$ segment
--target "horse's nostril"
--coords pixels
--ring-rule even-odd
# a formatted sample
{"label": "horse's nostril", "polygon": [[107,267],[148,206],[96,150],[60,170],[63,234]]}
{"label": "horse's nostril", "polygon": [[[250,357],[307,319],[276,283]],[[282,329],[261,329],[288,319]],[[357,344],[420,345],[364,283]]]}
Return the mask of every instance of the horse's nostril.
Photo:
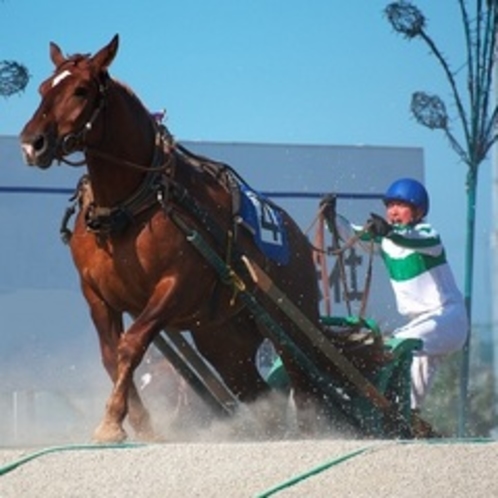
{"label": "horse's nostril", "polygon": [[43,135],[40,135],[34,139],[32,144],[35,151],[38,152],[42,151],[44,149],[45,145],[45,139]]}

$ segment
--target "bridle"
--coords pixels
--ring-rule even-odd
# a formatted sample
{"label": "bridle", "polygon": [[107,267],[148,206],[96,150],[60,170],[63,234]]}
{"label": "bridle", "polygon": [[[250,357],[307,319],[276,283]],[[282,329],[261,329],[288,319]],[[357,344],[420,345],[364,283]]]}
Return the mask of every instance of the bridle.
{"label": "bridle", "polygon": [[98,101],[89,119],[84,124],[79,131],[68,133],[59,140],[57,150],[60,150],[61,154],[58,158],[59,163],[64,163],[71,166],[81,166],[87,163],[85,159],[79,161],[71,161],[66,156],[78,151],[85,153],[89,150],[85,143],[87,134],[92,130],[94,124],[106,105],[106,95],[108,87],[109,76],[106,75],[102,80],[98,82]]}
{"label": "bridle", "polygon": [[[171,162],[171,154],[169,154],[174,147],[172,134],[163,126],[159,126],[151,115],[150,119],[156,131],[155,137],[154,154],[150,166],[147,166],[132,162],[126,159],[117,157],[102,151],[95,147],[89,147],[85,142],[86,136],[92,129],[97,119],[106,106],[106,98],[110,79],[107,74],[103,80],[98,82],[99,93],[98,96],[98,102],[89,119],[81,128],[79,131],[70,133],[61,138],[60,143],[60,149],[62,152],[62,156],[58,158],[59,161],[71,166],[81,166],[86,164],[86,157],[80,161],[71,161],[66,156],[80,150],[83,154],[95,156],[140,171],[154,173],[163,172],[167,170]],[[168,161],[162,162],[165,150],[168,154]]]}

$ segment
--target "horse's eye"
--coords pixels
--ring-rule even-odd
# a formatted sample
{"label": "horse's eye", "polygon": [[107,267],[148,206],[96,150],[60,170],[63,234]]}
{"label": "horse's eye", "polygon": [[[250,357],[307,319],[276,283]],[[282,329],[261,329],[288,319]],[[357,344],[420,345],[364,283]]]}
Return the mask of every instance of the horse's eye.
{"label": "horse's eye", "polygon": [[83,98],[87,96],[88,95],[88,91],[87,88],[83,87],[79,86],[81,87],[76,87],[75,92],[74,90],[74,95],[77,97]]}

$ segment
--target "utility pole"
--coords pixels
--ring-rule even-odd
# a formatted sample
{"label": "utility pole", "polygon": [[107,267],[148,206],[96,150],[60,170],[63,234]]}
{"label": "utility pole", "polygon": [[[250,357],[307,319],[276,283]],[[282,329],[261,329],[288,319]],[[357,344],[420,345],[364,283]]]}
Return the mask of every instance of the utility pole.
{"label": "utility pole", "polygon": [[[492,279],[491,284],[491,303],[492,337],[493,357],[494,401],[493,410],[496,414],[498,407],[498,312],[498,148],[495,142],[492,153],[492,231],[490,239]],[[494,93],[495,105],[498,105],[498,66],[495,58],[493,75],[494,79]],[[495,33],[496,38],[498,33]]]}

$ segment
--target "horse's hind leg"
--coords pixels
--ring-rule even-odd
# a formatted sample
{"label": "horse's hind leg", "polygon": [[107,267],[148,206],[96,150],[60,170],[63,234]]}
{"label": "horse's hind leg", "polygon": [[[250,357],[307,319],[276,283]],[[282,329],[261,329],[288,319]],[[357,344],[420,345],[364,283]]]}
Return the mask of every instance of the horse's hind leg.
{"label": "horse's hind leg", "polygon": [[288,398],[280,392],[273,391],[261,375],[257,366],[257,354],[263,339],[255,322],[247,311],[229,323],[223,324],[219,329],[208,331],[204,330],[197,345],[199,349],[221,376],[227,385],[240,401],[246,404],[249,410],[241,413],[251,415],[248,419],[244,416],[233,427],[237,434],[244,434],[249,430],[253,437],[280,437],[288,431]]}
{"label": "horse's hind leg", "polygon": [[145,407],[136,387],[134,380],[130,385],[130,389],[128,399],[128,420],[135,433],[136,437],[140,440],[147,441],[157,441],[158,439],[153,427],[149,412]]}
{"label": "horse's hind leg", "polygon": [[195,343],[200,352],[213,366],[223,379],[225,383],[241,402],[251,402],[269,391],[269,387],[259,374],[256,357],[258,349],[263,340],[253,320],[243,311],[230,321],[217,327],[203,328],[194,333]]}

